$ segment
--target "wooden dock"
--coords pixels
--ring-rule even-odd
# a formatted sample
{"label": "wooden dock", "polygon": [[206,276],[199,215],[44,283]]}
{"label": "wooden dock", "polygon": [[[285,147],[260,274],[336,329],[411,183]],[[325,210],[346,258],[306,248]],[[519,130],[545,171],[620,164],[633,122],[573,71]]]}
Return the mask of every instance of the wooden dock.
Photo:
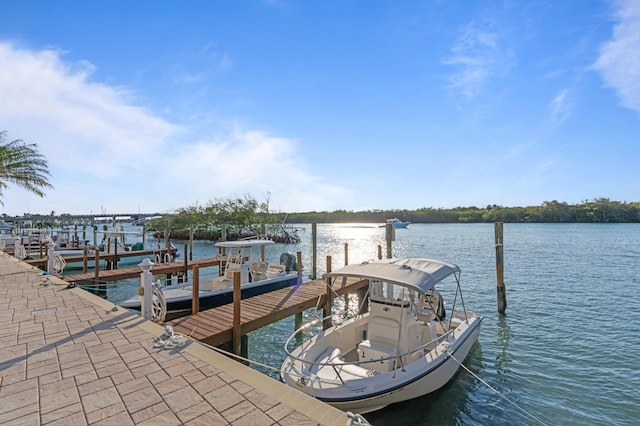
{"label": "wooden dock", "polygon": [[[117,257],[118,260],[130,257],[145,256],[155,257],[157,254],[162,260],[169,249],[173,252],[178,251],[175,249],[159,248],[161,249],[150,249],[131,251],[127,251],[111,252],[107,253],[103,252],[98,252],[98,256],[99,260],[105,260],[114,265]],[[91,255],[76,255],[74,256],[64,256],[64,260],[68,263],[75,262],[86,262],[89,269],[95,266],[95,256]],[[42,269],[46,268],[47,264],[46,251],[45,256],[39,259],[25,259],[24,262]]]}
{"label": "wooden dock", "polygon": [[[240,334],[243,335],[272,323],[314,307],[323,307],[326,301],[327,293],[326,281],[321,280],[313,280],[301,284],[241,300],[240,305]],[[166,322],[166,325],[171,325],[175,331],[188,335],[197,340],[213,346],[218,346],[233,340],[234,307],[232,303]],[[332,289],[339,296],[356,292],[360,289],[368,286],[368,280],[350,279],[340,287]]]}
{"label": "wooden dock", "polygon": [[[109,270],[94,271],[85,273],[61,276],[59,277],[67,282],[74,282],[79,285],[95,283],[97,281],[117,281],[132,278],[139,278],[142,272],[142,268],[138,266]],[[182,273],[186,270],[192,270],[194,266],[201,268],[219,266],[226,261],[226,256],[217,256],[219,257],[193,260],[185,262],[173,262],[154,265],[151,270],[153,275],[173,274]]]}

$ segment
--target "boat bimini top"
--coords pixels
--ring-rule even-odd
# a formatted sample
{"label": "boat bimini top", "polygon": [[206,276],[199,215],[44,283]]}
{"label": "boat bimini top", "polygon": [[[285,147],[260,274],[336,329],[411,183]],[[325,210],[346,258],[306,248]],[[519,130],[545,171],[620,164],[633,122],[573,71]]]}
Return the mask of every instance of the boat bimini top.
{"label": "boat bimini top", "polygon": [[249,248],[265,246],[274,244],[274,241],[270,240],[262,239],[253,239],[251,240],[244,240],[224,241],[218,242],[214,245],[217,247],[232,248]]}
{"label": "boat bimini top", "polygon": [[346,265],[338,270],[324,274],[322,278],[352,277],[386,282],[417,290],[420,293],[425,294],[433,290],[437,283],[452,275],[459,281],[460,268],[454,264],[430,259],[408,258],[400,259],[387,259],[363,262],[359,264]]}

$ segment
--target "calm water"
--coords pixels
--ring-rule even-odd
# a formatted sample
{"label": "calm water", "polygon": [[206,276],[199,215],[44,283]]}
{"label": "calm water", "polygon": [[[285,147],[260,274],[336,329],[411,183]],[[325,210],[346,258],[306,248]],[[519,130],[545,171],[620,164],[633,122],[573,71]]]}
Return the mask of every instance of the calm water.
{"label": "calm water", "polygon": [[[505,318],[497,314],[494,235],[493,224],[436,225],[412,224],[409,228],[397,230],[393,248],[394,257],[427,257],[455,262],[461,269],[466,308],[485,315],[479,341],[464,363],[472,372],[502,395],[497,394],[466,371],[461,371],[448,386],[434,394],[393,406],[364,416],[374,425],[475,425],[631,425],[640,422],[640,298],[640,225],[590,225],[504,224],[504,264],[508,306]],[[332,268],[336,269],[344,264],[344,250],[347,243],[349,264],[375,258],[380,244],[386,254],[384,229],[365,225],[318,225],[318,277],[325,271],[326,255],[332,256]],[[279,368],[284,358],[282,345],[293,329],[293,317],[249,335],[249,358]],[[311,270],[311,227],[303,227],[301,244],[286,246],[278,245],[267,254],[274,261],[282,251],[302,252],[306,274]],[[211,242],[194,244],[194,259],[216,254]],[[266,374],[278,376],[265,368],[255,367]]]}

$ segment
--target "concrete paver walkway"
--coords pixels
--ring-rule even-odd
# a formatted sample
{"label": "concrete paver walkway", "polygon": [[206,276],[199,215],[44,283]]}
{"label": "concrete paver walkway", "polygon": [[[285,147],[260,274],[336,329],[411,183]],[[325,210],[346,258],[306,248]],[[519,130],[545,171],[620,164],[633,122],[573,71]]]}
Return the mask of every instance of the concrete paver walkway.
{"label": "concrete paver walkway", "polygon": [[163,333],[164,328],[81,289],[67,287],[67,283],[0,252],[0,425],[128,425],[137,424],[160,425],[306,425],[323,424],[347,425],[348,415],[195,342],[190,341],[186,346],[169,350],[153,348],[153,339]]}

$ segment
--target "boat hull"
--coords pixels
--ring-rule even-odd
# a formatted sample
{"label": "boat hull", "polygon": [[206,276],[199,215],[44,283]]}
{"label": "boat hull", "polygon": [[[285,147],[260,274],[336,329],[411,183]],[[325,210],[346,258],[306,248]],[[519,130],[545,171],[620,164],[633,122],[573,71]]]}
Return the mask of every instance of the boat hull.
{"label": "boat hull", "polygon": [[[344,383],[339,383],[336,379],[332,385],[316,387],[313,380],[307,382],[302,387],[297,381],[297,375],[285,367],[283,381],[304,392],[309,394],[322,401],[346,412],[362,414],[378,410],[392,404],[424,396],[436,391],[446,385],[455,375],[459,370],[460,364],[467,356],[476,342],[479,334],[482,320],[482,316],[475,316],[469,322],[468,328],[452,342],[451,346],[448,350],[440,348],[438,356],[434,356],[433,350],[419,359],[393,372],[377,376],[355,379],[344,377]],[[342,333],[351,333],[345,329]],[[335,366],[340,371],[340,365]]]}
{"label": "boat hull", "polygon": [[[370,395],[363,394],[355,399],[336,399],[319,397],[317,398],[341,410],[361,414],[379,410],[391,404],[421,397],[436,391],[446,385],[455,375],[459,370],[460,365],[458,361],[463,362],[476,342],[480,329],[479,321],[455,350],[438,366],[424,375],[413,372],[414,378],[409,378],[401,385],[395,385],[389,390]],[[425,363],[426,362],[419,361],[414,364]],[[409,372],[408,377],[413,373]]]}
{"label": "boat hull", "polygon": [[[284,276],[247,284],[241,287],[241,298],[245,299],[266,293],[295,285],[297,282],[297,275],[293,274],[284,275]],[[192,292],[190,284],[184,285],[167,286],[163,289],[167,304],[167,311],[192,310]],[[233,302],[233,287],[211,291],[200,291],[199,302],[200,310],[204,310],[228,304]],[[126,308],[137,310],[141,310],[141,301],[139,295],[119,304],[119,305]],[[175,291],[172,287],[176,287]],[[175,296],[171,295],[175,292]]]}

